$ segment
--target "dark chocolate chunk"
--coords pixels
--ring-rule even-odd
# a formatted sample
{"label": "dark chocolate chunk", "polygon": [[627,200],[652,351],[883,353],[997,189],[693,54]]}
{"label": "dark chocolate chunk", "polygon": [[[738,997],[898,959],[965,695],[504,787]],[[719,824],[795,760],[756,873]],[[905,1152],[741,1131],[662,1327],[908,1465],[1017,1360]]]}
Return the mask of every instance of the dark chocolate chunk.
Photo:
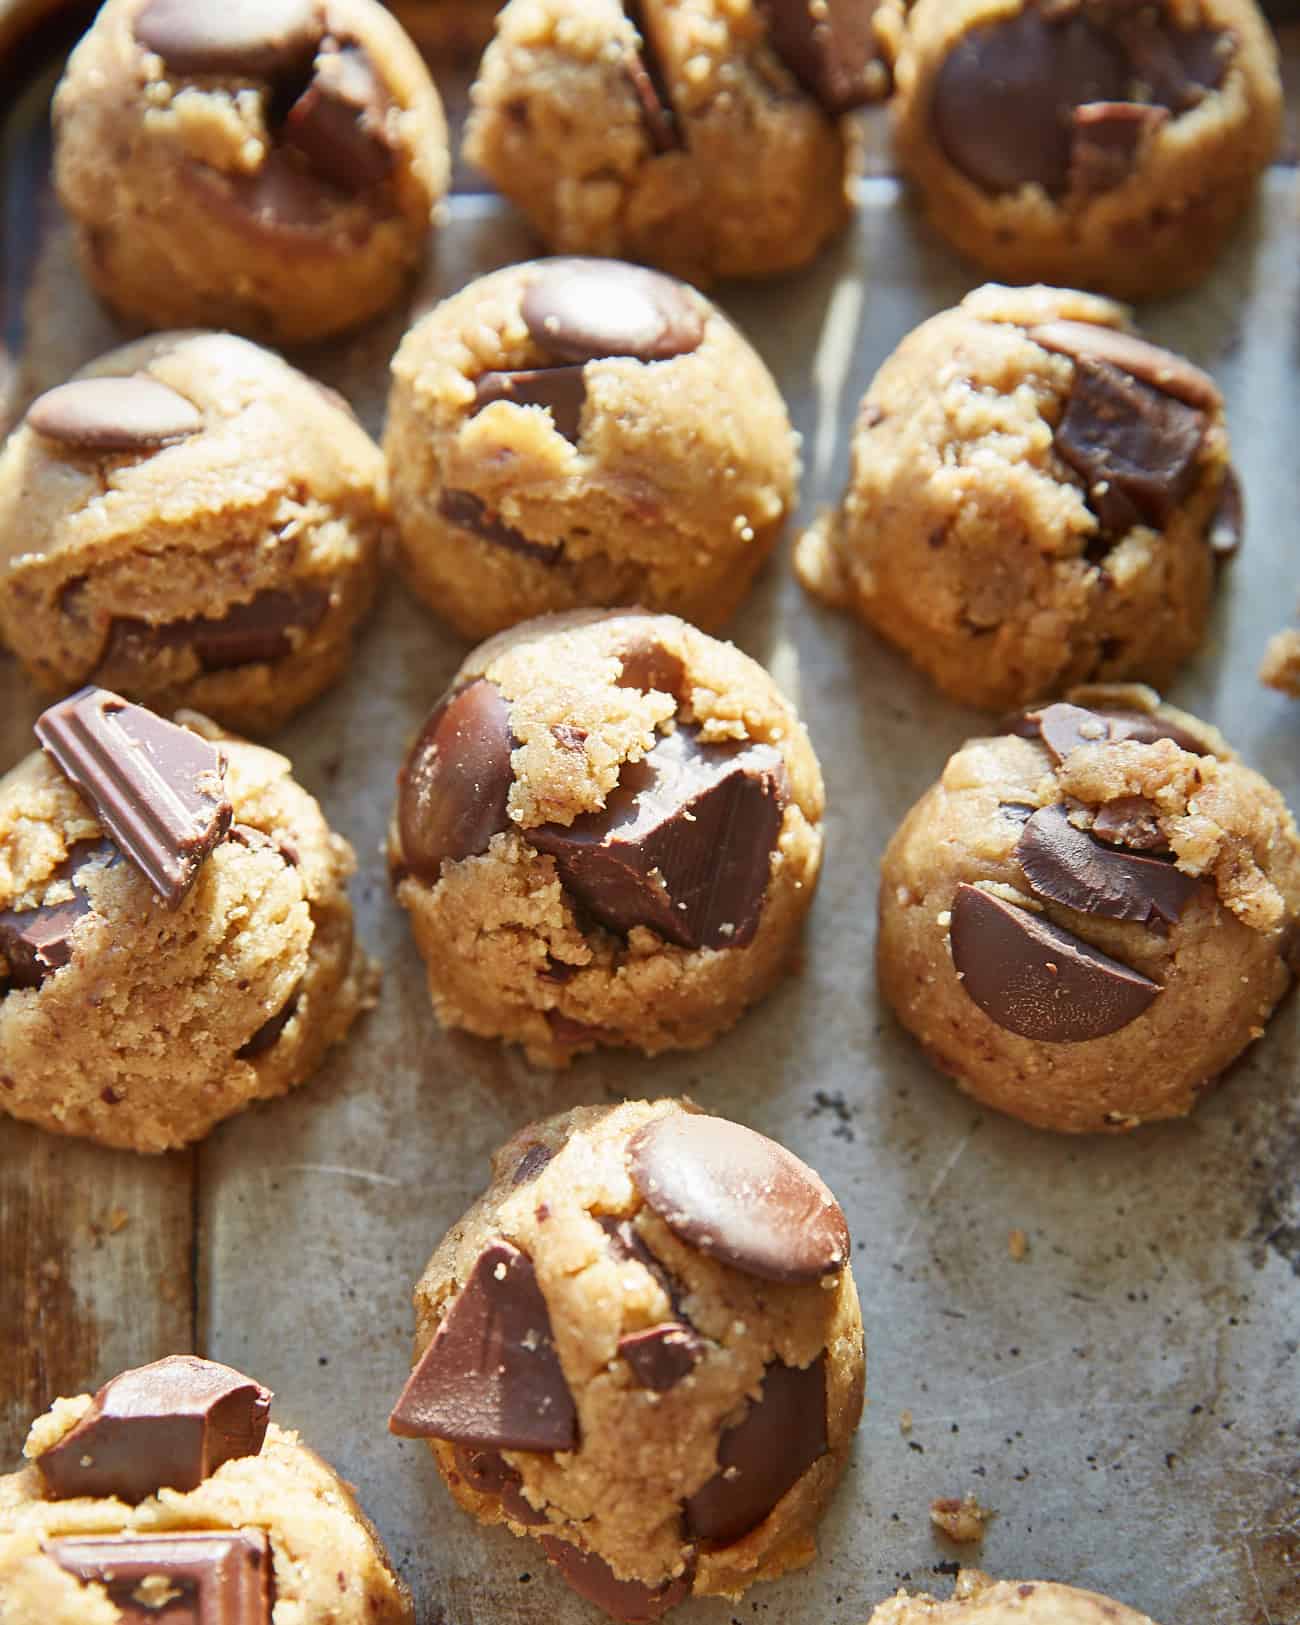
{"label": "dark chocolate chunk", "polygon": [[72,935],[77,921],[89,912],[90,905],[81,888],[83,871],[90,867],[106,866],[117,861],[119,854],[113,842],[85,840],[72,844],[65,859],[51,873],[47,884],[68,880],[74,888],[74,897],[63,902],[21,911],[0,910],[0,953],[9,968],[0,978],[0,988],[38,989],[48,977],[71,961]]}
{"label": "dark chocolate chunk", "polygon": [[1217,559],[1225,560],[1235,555],[1243,542],[1245,531],[1244,495],[1239,477],[1234,466],[1229,465],[1226,470],[1218,504],[1207,529],[1206,538]]}
{"label": "dark chocolate chunk", "polygon": [[438,509],[440,515],[451,523],[470,531],[481,539],[546,564],[554,564],[563,553],[563,543],[547,544],[533,542],[521,532],[492,515],[481,500],[470,492],[444,488],[439,498]]}
{"label": "dark chocolate chunk", "polygon": [[825,1356],[823,1352],[811,1366],[800,1369],[775,1361],[767,1365],[758,1399],[750,1403],[745,1418],[722,1434],[717,1450],[719,1472],[684,1503],[685,1523],[688,1535],[720,1545],[733,1544],[761,1523],[810,1467],[828,1451]]}
{"label": "dark chocolate chunk", "polygon": [[815,1172],[781,1145],[743,1126],[721,1118],[686,1112],[673,1112],[650,1121],[631,1138],[629,1150],[631,1177],[648,1205],[684,1241],[729,1266],[762,1279],[788,1283],[810,1283],[841,1270],[849,1257],[849,1234],[844,1214],[829,1189]]}
{"label": "dark chocolate chunk", "polygon": [[1193,754],[1208,754],[1205,743],[1176,724],[1157,714],[1112,707],[1094,710],[1058,701],[1046,707],[1028,711],[1009,724],[1007,730],[1029,738],[1040,737],[1057,765],[1075,749],[1085,745],[1131,741],[1145,744],[1167,739]]}
{"label": "dark chocolate chunk", "polygon": [[660,1392],[669,1391],[692,1372],[704,1352],[704,1340],[690,1327],[676,1322],[661,1324],[640,1332],[626,1335],[618,1343],[618,1353],[628,1363],[641,1387]]}
{"label": "dark chocolate chunk", "polygon": [[26,423],[45,437],[80,450],[107,453],[151,452],[193,436],[203,429],[203,415],[186,397],[143,373],[126,376],[86,378],[60,385],[37,398],[27,410]]}
{"label": "dark chocolate chunk", "polygon": [[87,688],[49,708],[35,723],[38,741],[87,800],[123,854],[135,865],[167,907],[178,908],[196,877],[201,864],[229,829],[233,809],[224,788],[225,757],[204,738],[104,689]]}
{"label": "dark chocolate chunk", "polygon": [[1097,810],[1092,826],[1092,833],[1099,838],[1133,850],[1147,852],[1164,852],[1169,850],[1168,843],[1159,826],[1159,810],[1156,804],[1141,796],[1126,796],[1106,803]]}
{"label": "dark chocolate chunk", "polygon": [[391,103],[386,90],[366,50],[350,44],[323,50],[317,58],[311,83],[289,109],[281,134],[282,141],[305,157],[311,169],[348,195],[355,195],[382,184],[392,172],[395,157],[386,133],[386,116]]}
{"label": "dark chocolate chunk", "polygon": [[969,884],[959,884],[952,906],[951,941],[953,961],[967,995],[999,1026],[1028,1039],[1051,1043],[1092,1041],[1119,1030],[1142,1014],[1162,990],[1158,984],[1035,914]]}
{"label": "dark chocolate chunk", "polygon": [[477,380],[472,416],[493,402],[502,400],[523,406],[534,406],[549,410],[557,432],[573,444],[578,444],[581,433],[581,416],[586,397],[583,365],[572,365],[511,372],[488,372]]}
{"label": "dark chocolate chunk", "polygon": [[630,357],[646,362],[666,360],[694,351],[703,339],[704,323],[698,299],[686,286],[656,272],[619,261],[573,258],[539,261],[533,268],[522,299],[522,316],[534,342],[555,360],[578,364],[610,357]]}
{"label": "dark chocolate chunk", "polygon": [[483,854],[493,836],[511,827],[506,803],[513,780],[510,709],[496,685],[481,677],[448,693],[433,711],[416,740],[399,775],[398,820],[402,854],[407,869],[430,883],[437,881],[443,863]]}
{"label": "dark chocolate chunk", "polygon": [[882,98],[890,84],[873,23],[879,0],[761,0],[772,46],[801,85],[829,114],[838,115]]}
{"label": "dark chocolate chunk", "polygon": [[198,1533],[134,1534],[64,1538],[48,1541],[43,1550],[57,1565],[81,1580],[102,1584],[125,1625],[270,1625],[274,1592],[272,1557],[267,1535],[263,1529],[246,1528],[235,1531],[210,1531]]}
{"label": "dark chocolate chunk", "polygon": [[1026,825],[1014,855],[1034,894],[1087,914],[1167,928],[1178,921],[1192,900],[1203,892],[1202,883],[1165,860],[1126,852],[1107,845],[1071,823],[1065,806],[1059,803],[1038,810]]}
{"label": "dark chocolate chunk", "polygon": [[629,48],[624,55],[623,68],[641,107],[643,122],[652,147],[657,154],[684,148],[665,73],[653,31],[653,20],[647,14],[642,0],[623,0],[624,12],[641,38],[640,50]]}
{"label": "dark chocolate chunk", "polygon": [[522,1476],[499,1452],[475,1450],[459,1445],[453,1450],[457,1467],[471,1487],[482,1494],[496,1497],[509,1517],[522,1524],[532,1526],[546,1524],[548,1520],[545,1512],[534,1507],[522,1493]]}
{"label": "dark chocolate chunk", "polygon": [[115,670],[122,665],[141,667],[168,650],[192,649],[203,671],[216,671],[277,660],[294,651],[296,641],[316,630],[330,609],[331,595],[327,588],[306,585],[292,589],[267,589],[244,604],[235,604],[221,617],[196,617],[159,624],[136,619],[117,618],[112,621],[101,669]]}
{"label": "dark chocolate chunk", "polygon": [[684,697],[687,686],[685,667],[680,657],[668,650],[659,642],[645,638],[617,651],[621,664],[618,686],[634,688],[642,692],[658,691],[669,694],[680,700]]}
{"label": "dark chocolate chunk", "polygon": [[485,1246],[460,1292],[451,1300],[436,1333],[413,1370],[390,1418],[390,1431],[403,1436],[437,1438],[488,1450],[567,1451],[578,1445],[578,1423],[574,1401],[555,1350],[549,1313],[529,1257],[500,1237]]}
{"label": "dark chocolate chunk", "polygon": [[655,1588],[636,1580],[621,1580],[603,1559],[593,1552],[583,1550],[568,1541],[542,1535],[540,1542],[549,1560],[573,1590],[614,1619],[629,1625],[649,1625],[689,1596],[693,1582],[695,1565],[693,1554],[682,1574]]}
{"label": "dark chocolate chunk", "polygon": [[1127,332],[1098,324],[1058,319],[1028,329],[1030,338],[1043,347],[1076,359],[1109,364],[1188,405],[1211,413],[1222,406],[1222,395],[1212,377],[1185,358]]}
{"label": "dark chocolate chunk", "polygon": [[757,930],[788,794],[788,781],[780,751],[766,744],[718,745],[700,743],[696,729],[681,726],[661,739],[641,762],[624,764],[602,811],[579,815],[570,826],[546,824],[521,832],[537,849],[554,857],[563,885],[598,921],[620,934],[643,925],[682,947],[744,947]]}
{"label": "dark chocolate chunk", "polygon": [[134,36],[144,48],[162,57],[168,68],[179,74],[217,74],[255,78],[282,77],[309,62],[321,37],[323,21],[317,0],[222,0],[218,3],[199,3],[195,0],[150,0],[135,19]]}
{"label": "dark chocolate chunk", "polygon": [[298,1007],[299,994],[296,990],[279,1010],[266,1020],[236,1052],[236,1059],[252,1060],[269,1051],[278,1041],[285,1028],[293,1017]]}
{"label": "dark chocolate chunk", "polygon": [[524,1153],[511,1176],[511,1183],[516,1186],[530,1182],[540,1174],[553,1158],[555,1154],[549,1147],[539,1143],[529,1146]]}
{"label": "dark chocolate chunk", "polygon": [[1118,21],[1118,34],[1127,51],[1130,71],[1143,97],[1178,114],[1198,106],[1210,92],[1221,86],[1236,48],[1235,35],[1213,29],[1172,27],[1163,14],[1154,19],[1141,14]]}
{"label": "dark chocolate chunk", "polygon": [[1077,196],[1098,195],[1123,184],[1135,171],[1144,144],[1168,119],[1168,110],[1144,104],[1120,101],[1088,103],[1074,109],[1068,187]]}
{"label": "dark chocolate chunk", "polygon": [[149,1365],[124,1372],[99,1390],[88,1413],[56,1444],[36,1459],[49,1498],[112,1497],[135,1504],[163,1487],[184,1492],[195,1489],[227,1460],[259,1454],[264,1441],[272,1392],[229,1367],[190,1356],[172,1356]]}

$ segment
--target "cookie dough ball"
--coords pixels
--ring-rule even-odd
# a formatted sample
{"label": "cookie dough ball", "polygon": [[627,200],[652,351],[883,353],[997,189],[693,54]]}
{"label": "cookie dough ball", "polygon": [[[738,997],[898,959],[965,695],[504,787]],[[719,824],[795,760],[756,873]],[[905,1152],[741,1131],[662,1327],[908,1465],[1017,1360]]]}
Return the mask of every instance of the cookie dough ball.
{"label": "cookie dough ball", "polygon": [[885,93],[890,82],[870,3],[815,5],[804,0],[514,0],[502,12],[475,85],[465,153],[521,209],[553,252],[618,256],[654,264],[704,286],[716,278],[776,274],[807,263],[848,218],[848,150],[840,113]]}
{"label": "cookie dough ball", "polygon": [[971,741],[950,759],[940,780],[910,812],[887,848],[882,867],[878,969],[882,992],[933,1061],[974,1098],[1037,1126],[1070,1132],[1127,1130],[1149,1121],[1183,1115],[1262,1030],[1300,965],[1300,838],[1282,797],[1265,779],[1239,763],[1217,732],[1137,686],[1088,688],[1013,720],[1001,736]]}
{"label": "cookie dough ball", "polygon": [[194,713],[181,713],[179,727],[101,690],[88,690],[46,713],[37,727],[45,746],[0,779],[0,1110],[47,1129],[141,1151],[159,1152],[198,1139],[230,1114],[303,1083],[374,997],[376,973],[355,943],[345,884],[354,866],[351,847],[329,829],[316,802],[292,779],[285,758],[227,735]]}
{"label": "cookie dough ball", "polygon": [[896,137],[899,162],[920,189],[929,219],[954,246],[989,271],[1009,280],[1082,285],[1125,298],[1141,298],[1195,284],[1208,272],[1279,145],[1282,105],[1276,45],[1253,0],[1038,0],[920,0],[912,10],[898,69]]}
{"label": "cookie dough ball", "polygon": [[762,668],[740,652],[671,617],[629,613],[544,618],[490,640],[471,655],[415,740],[402,770],[388,853],[397,900],[408,912],[438,1018],[446,1026],[521,1043],[535,1065],[561,1066],[599,1043],[651,1053],[707,1045],[780,980],[811,902],[821,860],[823,792],[820,769],[805,729]]}
{"label": "cookie dough ball", "polygon": [[397,22],[372,0],[109,0],[70,60],[54,100],[55,176],[59,197],[76,225],[83,269],[92,286],[120,317],[149,328],[217,325],[280,344],[318,339],[363,322],[396,301],[423,254],[432,217],[449,181],[449,158],[442,106],[420,56]]}
{"label": "cookie dough ball", "polygon": [[164,334],[112,352],[35,402],[0,454],[0,632],[36,683],[57,694],[95,680],[162,710],[195,705],[231,727],[257,733],[275,729],[337,678],[349,658],[353,632],[373,597],[387,510],[382,455],[341,400],[267,351],[227,334]]}
{"label": "cookie dough ball", "polygon": [[1300,699],[1300,630],[1286,630],[1276,635],[1269,643],[1261,673],[1261,680],[1268,685]]}
{"label": "cookie dough ball", "polygon": [[568,1584],[617,1620],[650,1622],[691,1594],[738,1596],[752,1584],[812,1560],[816,1522],[842,1472],[863,1402],[864,1344],[844,1215],[820,1177],[785,1149],[757,1133],[674,1100],[581,1108],[524,1129],[494,1157],[494,1183],[438,1247],[416,1289],[417,1362],[389,1425],[395,1432],[428,1439],[439,1468],[460,1505],[480,1519],[536,1538]]}
{"label": "cookie dough ball", "polygon": [[1203,641],[1220,560],[1237,547],[1241,503],[1230,461],[1222,398],[1212,379],[1190,363],[1133,335],[1121,307],[1085,294],[1045,288],[1013,290],[990,285],[913,331],[879,370],[862,403],[853,433],[850,483],[841,504],[799,539],[795,568],[809,591],[853,612],[906,653],[946,694],[964,703],[1000,709],[1043,697],[1089,679],[1164,681]]}
{"label": "cookie dough ball", "polygon": [[1156,1625],[1150,1618],[1096,1593],[1045,1581],[995,1582],[979,1571],[967,1570],[959,1573],[951,1600],[943,1602],[928,1595],[899,1595],[875,1608],[868,1625]]}
{"label": "cookie dough ball", "polygon": [[31,1465],[0,1480],[0,1618],[51,1625],[140,1625],[147,1621],[219,1621],[234,1625],[271,1625],[272,1616],[301,1625],[412,1625],[410,1597],[348,1485],[294,1434],[268,1422],[272,1393],[231,1368],[189,1356],[174,1356],[115,1377],[96,1394],[60,1399],[33,1423],[24,1452]]}
{"label": "cookie dough ball", "polygon": [[513,267],[485,277],[442,304],[408,333],[396,358],[385,443],[400,537],[399,557],[411,588],[467,637],[478,638],[543,612],[636,602],[716,627],[735,611],[797,499],[798,444],[777,386],[755,351],[717,309],[691,288],[641,268],[610,261],[559,259]]}

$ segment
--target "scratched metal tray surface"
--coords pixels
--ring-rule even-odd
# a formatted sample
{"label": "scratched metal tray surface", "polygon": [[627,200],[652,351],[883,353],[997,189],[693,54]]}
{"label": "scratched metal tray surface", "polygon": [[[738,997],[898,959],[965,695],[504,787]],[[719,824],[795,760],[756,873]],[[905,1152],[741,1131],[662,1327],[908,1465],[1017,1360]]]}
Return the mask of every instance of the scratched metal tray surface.
{"label": "scratched metal tray surface", "polygon": [[[15,1463],[28,1417],[58,1393],[91,1389],[119,1368],[190,1347],[250,1371],[277,1391],[275,1410],[354,1481],[418,1598],[420,1621],[460,1625],[594,1625],[597,1616],[549,1573],[534,1545],[476,1527],[453,1508],[422,1445],[389,1438],[385,1418],[409,1366],[411,1285],[437,1240],[482,1186],[491,1149],[528,1119],[582,1102],[682,1093],[783,1140],[823,1172],[847,1208],[869,1342],[869,1407],[846,1479],[822,1527],[816,1565],[742,1599],[686,1604],[681,1625],[860,1623],[900,1582],[941,1589],[961,1557],[1003,1576],[1055,1576],[1117,1595],[1168,1625],[1296,1625],[1300,1615],[1300,999],[1284,1006],[1264,1039],[1189,1121],[1113,1140],[1056,1139],[981,1110],[933,1073],[879,1001],[872,970],[877,862],[893,826],[981,718],[944,701],[868,633],[812,605],[794,582],[783,550],[731,631],[800,704],[827,773],[827,864],[798,973],[709,1051],[654,1061],[605,1054],[549,1077],[496,1045],[438,1031],[403,919],[388,898],[380,847],[403,746],[462,658],[463,647],[392,583],[339,686],[274,740],[358,851],[357,925],[386,968],[382,1002],[307,1088],[228,1122],[196,1150],[150,1161],[53,1138],[0,1119],[0,1464]],[[1295,171],[1279,166],[1244,234],[1206,287],[1143,311],[1148,330],[1209,368],[1223,385],[1249,507],[1249,540],[1228,575],[1210,642],[1170,695],[1221,725],[1251,761],[1300,802],[1300,709],[1256,686],[1257,658],[1300,592],[1297,344],[1300,289]],[[840,490],[854,403],[904,332],[961,296],[976,279],[926,234],[892,180],[870,179],[853,229],[807,274],[720,296],[774,370],[805,440],[804,517]],[[4,328],[12,409],[123,336],[85,292],[48,187],[43,121],[59,24],[34,38],[9,32],[1,2]],[[489,196],[458,195],[415,307],[534,250],[517,221]],[[388,362],[410,311],[348,341],[293,358],[347,393],[372,429],[381,424]],[[929,1528],[929,1500],[970,1490],[997,1512],[981,1549],[951,1547]],[[8,659],[0,660],[0,746],[5,767],[28,749],[39,703]]]}

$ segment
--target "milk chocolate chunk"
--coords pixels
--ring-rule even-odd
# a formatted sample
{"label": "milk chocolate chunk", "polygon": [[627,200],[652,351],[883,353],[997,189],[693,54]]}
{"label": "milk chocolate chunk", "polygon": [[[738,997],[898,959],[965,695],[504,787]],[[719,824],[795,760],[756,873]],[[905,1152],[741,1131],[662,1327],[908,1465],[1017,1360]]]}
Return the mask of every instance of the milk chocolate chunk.
{"label": "milk chocolate chunk", "polygon": [[674,1322],[668,1322],[620,1338],[617,1352],[629,1364],[640,1386],[657,1392],[670,1391],[693,1371],[704,1351],[704,1340],[690,1327]]}
{"label": "milk chocolate chunk", "polygon": [[535,406],[549,410],[557,432],[573,444],[579,443],[582,412],[586,397],[583,366],[573,365],[511,372],[490,372],[477,379],[473,415],[495,401],[502,400],[523,406]]}
{"label": "milk chocolate chunk", "polygon": [[696,729],[682,726],[662,738],[641,762],[625,763],[603,810],[578,816],[569,827],[549,824],[521,831],[537,849],[554,857],[563,885],[600,923],[621,934],[643,925],[684,948],[746,947],[757,930],[788,794],[788,780],[779,750],[765,744],[717,745],[700,743]]}
{"label": "milk chocolate chunk", "polygon": [[1168,112],[1163,108],[1132,102],[1099,102],[1085,104],[1074,109],[1069,174],[1069,191],[1080,196],[1098,195],[1123,184],[1136,169],[1144,143],[1168,120]]}
{"label": "milk chocolate chunk", "polygon": [[496,1496],[507,1514],[517,1522],[527,1525],[546,1524],[548,1520],[545,1512],[534,1507],[522,1493],[522,1476],[499,1452],[476,1450],[456,1445],[454,1452],[457,1467],[471,1487],[482,1494]]}
{"label": "milk chocolate chunk", "polygon": [[1207,542],[1218,559],[1225,560],[1233,556],[1239,550],[1245,535],[1245,516],[1244,495],[1239,477],[1234,467],[1230,464],[1226,470],[1218,504],[1207,529]]}
{"label": "milk chocolate chunk", "polygon": [[1156,804],[1141,796],[1126,796],[1106,803],[1097,810],[1092,826],[1092,832],[1096,837],[1133,850],[1147,852],[1169,850],[1168,843],[1159,826],[1159,810]]}
{"label": "milk chocolate chunk", "polygon": [[469,492],[445,488],[439,499],[438,508],[439,514],[453,524],[468,530],[484,540],[547,564],[556,563],[563,551],[563,544],[536,543],[492,514],[480,498]]}
{"label": "milk chocolate chunk", "polygon": [[695,1567],[693,1553],[683,1572],[655,1589],[640,1581],[620,1579],[600,1556],[556,1537],[542,1536],[540,1542],[548,1558],[571,1588],[612,1618],[628,1625],[649,1625],[690,1595]]}
{"label": "milk chocolate chunk", "polygon": [[703,339],[704,324],[696,298],[685,286],[657,272],[616,261],[564,257],[537,263],[522,298],[522,317],[534,342],[553,360],[578,364],[611,357],[629,357],[646,362],[666,360],[694,351]]}
{"label": "milk chocolate chunk", "polygon": [[1086,1042],[1118,1031],[1143,1013],[1162,990],[1158,984],[1040,917],[976,887],[959,884],[953,903],[950,932],[953,961],[966,992],[993,1022],[1022,1037],[1047,1043]]}
{"label": "milk chocolate chunk", "polygon": [[1071,823],[1066,808],[1059,803],[1038,810],[1026,825],[1014,855],[1035,894],[1087,914],[1167,928],[1178,921],[1192,900],[1202,892],[1202,882],[1180,871],[1171,861],[1122,851],[1099,840]]}
{"label": "milk chocolate chunk", "polygon": [[681,658],[656,641],[647,638],[632,643],[617,652],[622,665],[617,685],[636,689],[642,692],[658,691],[669,694],[680,700],[688,687],[684,663]]}
{"label": "milk chocolate chunk", "polygon": [[106,671],[122,665],[141,667],[170,650],[192,650],[203,671],[216,671],[279,660],[294,650],[296,643],[316,629],[330,610],[330,592],[324,587],[304,586],[291,589],[266,589],[245,603],[232,605],[223,616],[190,618],[158,624],[120,617],[113,620],[101,665]]}
{"label": "milk chocolate chunk", "polygon": [[73,843],[62,863],[51,873],[49,884],[67,879],[72,884],[75,896],[62,902],[20,911],[0,910],[0,953],[9,969],[0,976],[0,994],[12,988],[38,989],[47,978],[70,961],[75,924],[91,910],[83,891],[85,869],[106,866],[118,860],[118,851],[111,841],[84,841]]}
{"label": "milk chocolate chunk", "polygon": [[556,1154],[547,1146],[538,1142],[528,1147],[520,1159],[511,1177],[512,1184],[516,1186],[530,1182],[540,1174]]}
{"label": "milk chocolate chunk", "polygon": [[184,75],[215,74],[256,78],[278,78],[309,62],[322,33],[323,21],[317,0],[221,0],[217,3],[201,3],[197,0],[150,0],[134,21],[135,39],[146,49],[160,56],[171,71]]}
{"label": "milk chocolate chunk", "polygon": [[64,1570],[82,1580],[102,1584],[125,1625],[270,1625],[274,1591],[271,1552],[265,1530],[249,1529],[178,1534],[120,1535],[65,1538],[48,1542],[44,1551]]}
{"label": "milk chocolate chunk", "polygon": [[1167,24],[1164,18],[1150,19],[1140,15],[1119,21],[1119,34],[1127,49],[1130,71],[1142,93],[1153,102],[1180,114],[1198,106],[1210,92],[1220,88],[1236,48],[1234,35],[1209,28],[1183,28]]}
{"label": "milk chocolate chunk", "polygon": [[766,1368],[759,1397],[751,1403],[742,1421],[722,1433],[717,1450],[719,1472],[684,1503],[685,1528],[692,1537],[721,1546],[736,1542],[762,1522],[810,1467],[828,1451],[825,1353],[803,1370],[773,1360]]}
{"label": "milk chocolate chunk", "polygon": [[500,1237],[484,1247],[459,1293],[451,1300],[436,1333],[412,1372],[389,1421],[390,1431],[408,1437],[434,1437],[486,1450],[567,1451],[578,1445],[578,1423],[574,1402],[555,1349],[549,1313],[529,1257]]}
{"label": "milk chocolate chunk", "polygon": [[1119,708],[1094,710],[1058,701],[1046,707],[1028,711],[1012,722],[1009,730],[1029,738],[1040,737],[1056,763],[1060,764],[1075,749],[1085,745],[1125,742],[1152,743],[1166,738],[1193,754],[1207,754],[1205,743],[1186,730],[1157,714]]}
{"label": "milk chocolate chunk", "polygon": [[702,1114],[675,1112],[653,1120],[634,1135],[629,1146],[631,1177],[649,1207],[683,1240],[726,1265],[765,1280],[788,1283],[813,1283],[844,1268],[849,1256],[849,1234],[844,1214],[829,1189],[815,1172],[785,1148],[740,1124]]}
{"label": "milk chocolate chunk", "polygon": [[402,854],[407,869],[427,881],[436,883],[443,863],[482,854],[494,835],[510,828],[506,802],[512,782],[510,709],[494,682],[480,678],[449,692],[433,711],[411,749],[399,777],[398,820]]}
{"label": "milk chocolate chunk", "polygon": [[232,806],[224,788],[225,758],[217,748],[198,735],[104,689],[87,688],[53,706],[38,719],[35,730],[40,743],[86,799],[121,851],[137,868],[168,908],[179,907],[206,857],[224,837],[232,819]]}
{"label": "milk chocolate chunk", "polygon": [[1125,331],[1101,325],[1061,319],[1029,328],[1029,337],[1044,348],[1079,360],[1110,364],[1183,403],[1209,412],[1220,408],[1223,397],[1212,377],[1187,359]]}
{"label": "milk chocolate chunk", "polygon": [[190,401],[171,388],[141,373],[127,376],[78,379],[59,386],[38,397],[28,409],[25,422],[43,436],[79,450],[106,453],[151,452],[193,436],[203,428],[203,416]]}
{"label": "milk chocolate chunk", "polygon": [[762,0],[772,46],[798,81],[829,114],[843,114],[880,97],[890,81],[883,65],[874,26],[877,0]]}
{"label": "milk chocolate chunk", "polygon": [[122,1373],[99,1390],[88,1413],[56,1444],[36,1459],[49,1498],[102,1497],[137,1503],[162,1488],[193,1491],[226,1461],[259,1453],[264,1441],[272,1392],[229,1367],[190,1356],[174,1356]]}
{"label": "milk chocolate chunk", "polygon": [[395,157],[386,135],[386,115],[391,102],[367,52],[361,46],[332,44],[318,56],[310,85],[289,109],[280,135],[285,144],[300,153],[316,173],[350,196],[382,184],[392,172]]}
{"label": "milk chocolate chunk", "polygon": [[647,14],[642,0],[623,0],[623,11],[641,38],[640,50],[629,48],[625,53],[623,67],[641,108],[643,122],[652,146],[658,154],[684,147],[662,63],[653,32],[653,20]]}

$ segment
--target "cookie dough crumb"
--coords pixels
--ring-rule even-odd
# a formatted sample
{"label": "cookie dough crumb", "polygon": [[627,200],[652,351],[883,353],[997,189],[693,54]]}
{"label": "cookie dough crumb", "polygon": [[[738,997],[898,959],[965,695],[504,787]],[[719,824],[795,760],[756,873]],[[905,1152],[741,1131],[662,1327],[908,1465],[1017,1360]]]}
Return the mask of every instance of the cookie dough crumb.
{"label": "cookie dough crumb", "polygon": [[110,1234],[116,1234],[126,1227],[130,1220],[129,1212],[123,1208],[118,1206],[111,1209],[107,1218],[107,1227]]}
{"label": "cookie dough crumb", "polygon": [[1278,634],[1270,641],[1260,673],[1261,681],[1268,686],[1300,698],[1300,631],[1290,630]]}
{"label": "cookie dough crumb", "polygon": [[1023,1261],[1029,1251],[1029,1244],[1027,1234],[1022,1229],[1014,1228],[1008,1234],[1008,1253],[1012,1260],[1018,1262]]}
{"label": "cookie dough crumb", "polygon": [[954,1497],[936,1498],[930,1505],[931,1524],[953,1542],[961,1544],[975,1544],[983,1540],[987,1523],[993,1515],[992,1511],[981,1506],[974,1494],[969,1492],[960,1499]]}
{"label": "cookie dough crumb", "polygon": [[913,1425],[913,1412],[909,1409],[904,1409],[900,1412],[899,1421],[899,1429],[901,1434],[906,1435],[911,1433]]}

